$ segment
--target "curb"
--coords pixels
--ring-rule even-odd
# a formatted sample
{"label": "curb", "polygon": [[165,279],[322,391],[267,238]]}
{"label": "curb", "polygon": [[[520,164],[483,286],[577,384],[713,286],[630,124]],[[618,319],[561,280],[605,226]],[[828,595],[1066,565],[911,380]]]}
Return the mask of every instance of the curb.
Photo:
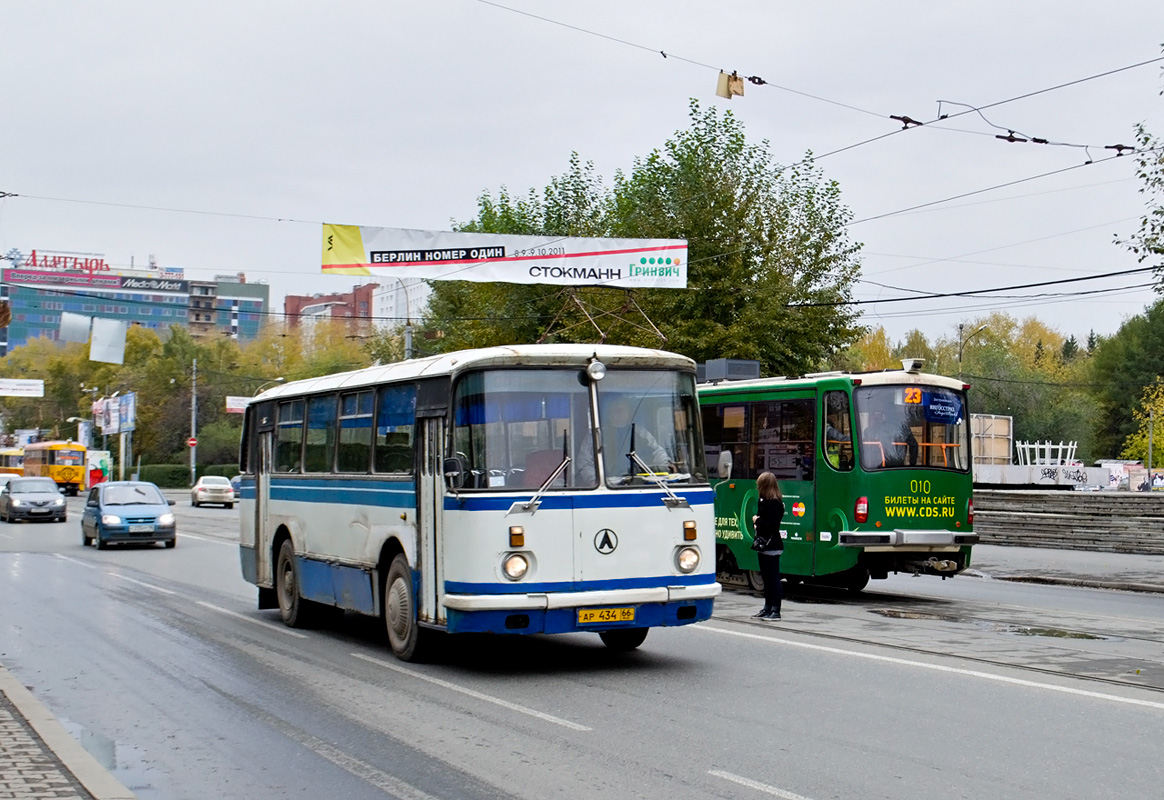
{"label": "curb", "polygon": [[40,737],[48,748],[61,762],[66,770],[97,800],[136,800],[136,796],[122,784],[73,738],[49,710],[0,664],[0,690]]}
{"label": "curb", "polygon": [[1119,591],[1146,593],[1164,594],[1164,586],[1152,584],[1118,581],[1109,581],[1088,579],[1064,578],[1020,574],[1008,576],[991,576],[996,580],[1048,585],[1060,585],[1114,590]]}

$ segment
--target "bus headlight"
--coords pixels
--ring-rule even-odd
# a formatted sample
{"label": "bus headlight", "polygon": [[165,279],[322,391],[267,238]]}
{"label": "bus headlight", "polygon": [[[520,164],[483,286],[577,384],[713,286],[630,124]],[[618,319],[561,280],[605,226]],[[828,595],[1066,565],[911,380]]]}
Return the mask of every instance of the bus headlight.
{"label": "bus headlight", "polygon": [[693,572],[698,566],[700,561],[700,554],[698,549],[694,547],[683,547],[676,552],[675,561],[676,566],[680,572],[687,573]]}
{"label": "bus headlight", "polygon": [[515,581],[519,580],[525,576],[529,568],[529,561],[524,555],[517,553],[508,555],[503,562],[503,573],[509,579]]}

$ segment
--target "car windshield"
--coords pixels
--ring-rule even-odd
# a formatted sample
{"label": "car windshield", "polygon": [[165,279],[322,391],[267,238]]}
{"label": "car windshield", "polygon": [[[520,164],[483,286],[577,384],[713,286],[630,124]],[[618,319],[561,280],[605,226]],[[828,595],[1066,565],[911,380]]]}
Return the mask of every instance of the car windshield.
{"label": "car windshield", "polygon": [[212,486],[225,487],[230,485],[230,481],[224,477],[205,477],[201,479],[202,486]]}
{"label": "car windshield", "polygon": [[168,503],[157,487],[151,484],[144,485],[139,484],[135,485],[113,486],[107,487],[104,492],[104,504],[108,506],[125,505],[163,505]]}
{"label": "car windshield", "polygon": [[59,491],[55,482],[50,479],[31,479],[27,480],[19,480],[11,481],[9,485],[9,491],[13,493],[56,493]]}

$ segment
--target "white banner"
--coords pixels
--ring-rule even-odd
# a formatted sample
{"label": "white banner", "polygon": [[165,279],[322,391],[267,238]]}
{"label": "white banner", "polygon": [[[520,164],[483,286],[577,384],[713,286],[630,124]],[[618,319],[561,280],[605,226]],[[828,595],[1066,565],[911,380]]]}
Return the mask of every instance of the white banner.
{"label": "white banner", "polygon": [[243,396],[226,396],[225,401],[226,404],[225,409],[226,413],[245,413],[246,408],[252,399],[251,397]]}
{"label": "white banner", "polygon": [[37,379],[0,379],[0,396],[23,397],[44,397],[44,381]]}
{"label": "white banner", "polygon": [[657,239],[620,239],[465,233],[323,224],[323,274],[371,276],[570,286],[608,286],[624,288],[687,288],[687,244],[685,240]]}

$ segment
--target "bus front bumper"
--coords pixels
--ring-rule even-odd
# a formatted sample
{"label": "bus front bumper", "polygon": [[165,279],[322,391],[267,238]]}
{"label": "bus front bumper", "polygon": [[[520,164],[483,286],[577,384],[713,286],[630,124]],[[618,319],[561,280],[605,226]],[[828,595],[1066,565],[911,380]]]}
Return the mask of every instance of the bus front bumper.
{"label": "bus front bumper", "polygon": [[[446,594],[443,600],[447,613],[447,630],[451,633],[486,632],[519,634],[599,631],[630,627],[649,627],[682,625],[709,619],[712,613],[714,598],[723,590],[719,583],[620,590],[490,595]],[[581,611],[592,609],[633,609],[633,619],[617,622],[581,622]]]}

